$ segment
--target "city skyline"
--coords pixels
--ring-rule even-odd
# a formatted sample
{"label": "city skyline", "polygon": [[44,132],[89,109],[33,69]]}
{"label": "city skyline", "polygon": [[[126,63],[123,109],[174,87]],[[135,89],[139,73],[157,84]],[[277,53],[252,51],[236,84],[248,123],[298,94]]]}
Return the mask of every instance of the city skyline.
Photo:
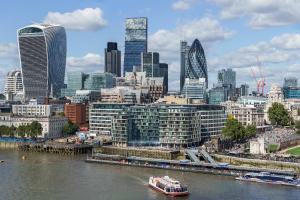
{"label": "city skyline", "polygon": [[[0,14],[2,26],[6,28],[0,34],[0,65],[1,69],[0,78],[0,91],[4,91],[4,82],[6,74],[11,70],[20,68],[19,55],[17,48],[16,30],[34,22],[44,22],[65,25],[68,39],[67,60],[66,71],[104,72],[104,58],[103,51],[107,42],[112,41],[118,42],[122,54],[122,63],[124,56],[125,30],[125,19],[129,17],[148,17],[148,52],[160,52],[161,61],[169,64],[169,90],[179,89],[180,57],[180,40],[185,39],[190,43],[197,37],[203,45],[207,60],[210,88],[216,81],[216,74],[219,69],[233,67],[237,74],[237,85],[247,82],[254,91],[254,80],[250,74],[250,67],[258,64],[255,56],[259,55],[262,63],[262,69],[267,81],[267,89],[269,89],[272,82],[283,85],[283,76],[297,76],[299,72],[299,57],[296,52],[300,47],[300,36],[297,32],[300,19],[299,14],[292,11],[300,5],[296,1],[256,3],[258,2],[245,1],[246,6],[234,1],[224,5],[220,0],[203,1],[195,0],[163,1],[158,8],[155,2],[131,0],[122,2],[114,3],[106,0],[102,1],[89,0],[84,2],[75,1],[71,4],[66,1],[45,1],[41,3],[34,0],[23,3],[11,1],[3,3],[4,7],[8,7]],[[23,14],[27,9],[34,9],[35,12]],[[6,21],[7,16],[13,20]],[[283,72],[282,67],[287,67]],[[269,12],[271,8],[273,13]]]}

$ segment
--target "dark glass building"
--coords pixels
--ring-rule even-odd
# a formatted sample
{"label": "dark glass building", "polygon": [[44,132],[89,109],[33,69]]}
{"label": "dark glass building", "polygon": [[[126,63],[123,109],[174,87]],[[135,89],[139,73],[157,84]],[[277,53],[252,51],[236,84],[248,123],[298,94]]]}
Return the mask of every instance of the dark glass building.
{"label": "dark glass building", "polygon": [[117,43],[113,42],[108,42],[107,44],[107,48],[105,48],[105,72],[111,73],[116,75],[117,77],[121,77],[121,51],[118,50],[118,48]]}
{"label": "dark glass building", "polygon": [[148,38],[147,31],[148,27],[147,18],[143,17],[139,18],[127,18],[125,24],[125,43],[124,64],[124,70],[123,75],[125,75],[125,72],[132,72],[133,66],[140,66],[141,64],[141,54],[142,52],[146,53],[147,51],[147,36]]}
{"label": "dark glass building", "polygon": [[185,65],[185,78],[192,79],[206,78],[205,79],[206,85],[206,89],[208,86],[208,82],[207,65],[204,51],[201,44],[198,39],[195,39],[193,43],[188,52]]}
{"label": "dark glass building", "polygon": [[64,87],[64,81],[66,62],[66,33],[64,28],[60,26],[44,24],[35,24],[33,25],[27,26],[18,30],[18,38],[20,57],[23,79],[24,95],[25,99],[54,96],[59,98],[61,89]]}
{"label": "dark glass building", "polygon": [[185,66],[187,58],[187,54],[190,48],[187,43],[186,41],[181,41],[180,44],[180,91],[182,91],[184,85],[185,79]]}
{"label": "dark glass building", "polygon": [[143,72],[146,72],[146,77],[158,77],[160,76],[159,69],[159,53],[155,52],[151,52],[143,53],[142,51],[141,56],[142,60],[141,61],[141,67]]}

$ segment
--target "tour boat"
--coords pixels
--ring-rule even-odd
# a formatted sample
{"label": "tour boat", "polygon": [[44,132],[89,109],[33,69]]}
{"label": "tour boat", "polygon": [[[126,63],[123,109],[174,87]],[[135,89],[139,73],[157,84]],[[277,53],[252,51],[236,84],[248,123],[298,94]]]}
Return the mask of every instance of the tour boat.
{"label": "tour boat", "polygon": [[244,175],[235,178],[238,180],[247,181],[249,181],[263,183],[265,183],[281,185],[295,186],[300,187],[300,179],[296,177],[290,176],[278,175],[272,174],[268,172],[262,172],[258,173],[247,173]]}
{"label": "tour boat", "polygon": [[189,193],[186,186],[184,186],[178,181],[173,179],[168,176],[163,176],[165,177],[150,177],[149,180],[149,186],[158,191],[167,195],[174,196],[185,196],[189,194]]}

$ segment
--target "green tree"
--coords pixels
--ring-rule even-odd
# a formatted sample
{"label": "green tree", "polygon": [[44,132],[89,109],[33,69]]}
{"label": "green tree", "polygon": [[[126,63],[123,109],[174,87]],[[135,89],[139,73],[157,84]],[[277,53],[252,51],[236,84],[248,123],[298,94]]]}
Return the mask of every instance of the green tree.
{"label": "green tree", "polygon": [[245,136],[248,137],[252,137],[256,135],[257,129],[255,125],[247,125],[245,128]]}
{"label": "green tree", "polygon": [[21,125],[17,128],[16,133],[19,137],[23,137],[22,138],[26,136],[27,132],[27,128],[28,129],[26,125]]}
{"label": "green tree", "polygon": [[296,133],[299,134],[300,134],[300,121],[296,121],[295,123]]}
{"label": "green tree", "polygon": [[241,122],[240,122],[236,119],[232,117],[228,117],[228,118],[225,123],[225,127],[222,130],[222,134],[226,137],[228,137],[234,140],[239,140],[245,137],[245,129]]}
{"label": "green tree", "polygon": [[13,126],[9,127],[8,132],[9,130],[9,134],[7,134],[11,137],[14,137],[15,135],[16,128],[12,125]]}
{"label": "green tree", "polygon": [[284,126],[291,125],[292,121],[291,117],[289,116],[289,112],[285,109],[283,105],[279,103],[273,103],[271,107],[268,109],[268,113],[269,119],[272,125],[279,126]]}
{"label": "green tree", "polygon": [[73,134],[78,130],[78,127],[75,123],[74,125],[71,121],[68,121],[68,123],[64,125],[63,130],[63,134],[66,136]]}
{"label": "green tree", "polygon": [[3,125],[0,126],[0,131],[1,135],[9,136],[10,134],[10,127]]}
{"label": "green tree", "polygon": [[29,133],[31,137],[37,137],[37,136],[42,134],[42,126],[39,122],[35,121],[34,121],[29,125],[30,129],[30,133]]}

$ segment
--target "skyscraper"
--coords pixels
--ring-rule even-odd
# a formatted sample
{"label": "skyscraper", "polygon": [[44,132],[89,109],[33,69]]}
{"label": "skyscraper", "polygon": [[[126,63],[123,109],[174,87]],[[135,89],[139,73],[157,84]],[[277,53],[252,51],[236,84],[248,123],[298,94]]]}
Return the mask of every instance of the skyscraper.
{"label": "skyscraper", "polygon": [[187,58],[187,54],[190,48],[190,46],[188,46],[186,41],[181,41],[180,44],[180,90],[181,92],[184,85],[185,79],[185,66]]}
{"label": "skyscraper", "polygon": [[113,42],[108,42],[107,44],[107,48],[105,48],[105,72],[111,73],[116,75],[117,77],[121,77],[121,51],[118,50],[118,48],[117,43]]}
{"label": "skyscraper", "polygon": [[168,64],[166,63],[159,63],[159,69],[160,73],[159,77],[164,77],[164,85],[166,89],[165,90],[166,94],[168,91]]}
{"label": "skyscraper", "polygon": [[141,67],[142,71],[146,72],[146,77],[158,77],[160,73],[159,72],[159,53],[155,52],[151,52],[143,53],[142,51],[141,56]]}
{"label": "skyscraper", "polygon": [[221,85],[231,85],[231,86],[234,90],[236,87],[236,72],[231,69],[223,69],[218,71],[218,84]]}
{"label": "skyscraper", "polygon": [[123,75],[125,75],[125,72],[132,72],[133,66],[140,66],[141,64],[141,54],[142,52],[146,53],[147,51],[147,36],[148,38],[147,31],[148,27],[147,18],[143,17],[139,18],[127,18],[125,24],[126,29],[125,32],[125,43],[124,64],[124,68]]}
{"label": "skyscraper", "polygon": [[207,67],[205,55],[203,48],[198,39],[195,39],[193,43],[188,52],[185,65],[185,78],[191,79],[195,79],[204,78],[205,80],[206,86],[205,86],[207,89],[208,85],[208,80]]}
{"label": "skyscraper", "polygon": [[18,38],[20,57],[23,79],[24,95],[25,99],[52,96],[56,97],[60,96],[60,92],[64,85],[64,81],[66,62],[66,33],[64,28],[60,26],[44,24],[35,24],[24,27],[18,30]]}

